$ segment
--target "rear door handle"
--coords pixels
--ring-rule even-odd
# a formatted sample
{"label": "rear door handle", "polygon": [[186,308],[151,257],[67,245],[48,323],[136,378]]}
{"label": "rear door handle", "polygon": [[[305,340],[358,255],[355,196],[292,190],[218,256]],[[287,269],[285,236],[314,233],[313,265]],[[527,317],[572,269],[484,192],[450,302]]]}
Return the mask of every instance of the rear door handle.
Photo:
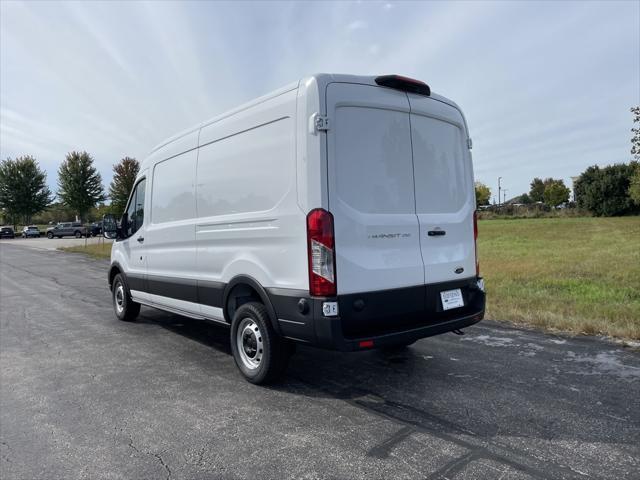
{"label": "rear door handle", "polygon": [[428,236],[444,236],[446,233],[446,231],[442,230],[431,230],[429,231],[428,232]]}
{"label": "rear door handle", "polygon": [[137,241],[140,243],[144,242],[144,237],[141,236],[137,238]]}

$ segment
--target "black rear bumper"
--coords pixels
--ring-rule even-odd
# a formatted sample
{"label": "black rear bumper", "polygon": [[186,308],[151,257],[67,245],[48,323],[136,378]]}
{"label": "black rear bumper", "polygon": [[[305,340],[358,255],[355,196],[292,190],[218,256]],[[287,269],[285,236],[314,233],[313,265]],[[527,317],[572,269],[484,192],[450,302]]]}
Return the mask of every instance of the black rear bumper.
{"label": "black rear bumper", "polygon": [[[476,278],[390,290],[340,295],[334,298],[323,298],[309,297],[308,292],[277,289],[267,290],[277,316],[281,334],[289,338],[328,349],[348,351],[410,343],[419,339],[466,327],[478,322],[483,318],[485,309],[485,293],[480,289]],[[440,291],[457,289],[461,290],[465,306],[445,311],[440,300]],[[328,301],[338,302],[338,316],[328,317],[323,314],[322,305]]]}

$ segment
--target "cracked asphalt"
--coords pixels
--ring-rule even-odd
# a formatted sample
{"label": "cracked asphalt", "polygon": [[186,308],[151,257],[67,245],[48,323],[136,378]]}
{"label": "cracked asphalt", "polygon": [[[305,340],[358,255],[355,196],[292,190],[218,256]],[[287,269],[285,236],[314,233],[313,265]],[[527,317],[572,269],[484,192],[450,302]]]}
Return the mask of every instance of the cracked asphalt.
{"label": "cracked asphalt", "polygon": [[488,320],[466,330],[466,336],[444,335],[422,340],[404,352],[391,354],[375,351],[346,354],[299,347],[282,383],[270,388],[254,386],[243,380],[231,359],[227,328],[145,308],[138,322],[129,324],[115,320],[106,281],[107,263],[90,260],[82,256],[0,243],[0,478],[11,479],[92,478],[127,479],[291,478],[450,479],[474,478],[527,479],[597,478],[638,479],[640,470],[640,353],[595,338],[573,338],[512,328]]}

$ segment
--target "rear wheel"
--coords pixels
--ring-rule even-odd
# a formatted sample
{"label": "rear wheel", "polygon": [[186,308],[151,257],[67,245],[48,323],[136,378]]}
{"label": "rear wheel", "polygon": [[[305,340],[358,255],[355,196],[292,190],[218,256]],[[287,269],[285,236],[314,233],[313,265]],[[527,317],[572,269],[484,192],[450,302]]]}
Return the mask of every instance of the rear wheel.
{"label": "rear wheel", "polygon": [[292,350],[286,341],[276,334],[271,324],[267,310],[263,304],[255,302],[251,302],[243,305],[237,309],[233,318],[230,335],[232,353],[236,364],[246,379],[250,382],[256,384],[262,384],[275,381],[284,373]]}
{"label": "rear wheel", "polygon": [[122,274],[117,274],[113,281],[112,292],[112,296],[115,315],[119,320],[126,321],[134,321],[138,316],[140,309],[140,304],[132,301],[129,290]]}

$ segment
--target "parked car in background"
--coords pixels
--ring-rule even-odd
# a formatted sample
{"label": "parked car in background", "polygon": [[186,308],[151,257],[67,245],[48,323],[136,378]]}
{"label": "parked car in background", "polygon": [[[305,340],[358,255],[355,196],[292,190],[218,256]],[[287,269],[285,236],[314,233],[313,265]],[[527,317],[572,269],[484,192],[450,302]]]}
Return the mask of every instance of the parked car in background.
{"label": "parked car in background", "polygon": [[53,239],[54,237],[61,238],[65,236],[75,236],[76,238],[80,238],[87,235],[87,228],[83,226],[80,222],[67,222],[63,223],[58,223],[55,227],[51,227],[47,229],[46,235],[48,239]]}
{"label": "parked car in background", "polygon": [[25,226],[22,231],[22,237],[25,238],[34,237],[39,238],[40,236],[40,232],[37,226]]}
{"label": "parked car in background", "polygon": [[101,234],[102,232],[102,222],[94,222],[87,227],[88,231],[88,234],[92,236],[93,237]]}
{"label": "parked car in background", "polygon": [[15,238],[15,234],[13,228],[9,226],[4,226],[0,228],[0,238],[11,238],[11,239]]}

